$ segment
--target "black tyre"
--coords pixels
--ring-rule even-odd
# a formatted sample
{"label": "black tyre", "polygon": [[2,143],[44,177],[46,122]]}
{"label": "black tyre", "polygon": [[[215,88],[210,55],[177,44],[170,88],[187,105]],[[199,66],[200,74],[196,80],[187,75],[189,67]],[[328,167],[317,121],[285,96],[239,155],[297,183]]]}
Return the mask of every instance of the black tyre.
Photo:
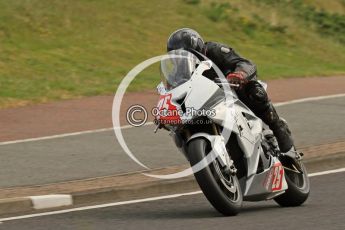
{"label": "black tyre", "polygon": [[[228,216],[232,216],[238,214],[240,210],[242,205],[243,197],[242,193],[237,177],[229,174],[223,173],[221,168],[217,160],[216,160],[200,171],[194,174],[197,181],[201,189],[206,197],[216,210],[217,210],[224,215]],[[190,162],[191,166],[195,165],[203,159],[210,151],[210,143],[203,138],[197,138],[192,140],[191,140],[188,146],[188,155]]]}
{"label": "black tyre", "polygon": [[285,193],[273,199],[281,206],[284,207],[288,207],[299,206],[303,204],[307,199],[309,195],[310,189],[310,183],[306,168],[302,162],[297,160],[292,159],[288,157],[284,157],[281,161],[285,169],[286,179],[288,186],[288,188]]}

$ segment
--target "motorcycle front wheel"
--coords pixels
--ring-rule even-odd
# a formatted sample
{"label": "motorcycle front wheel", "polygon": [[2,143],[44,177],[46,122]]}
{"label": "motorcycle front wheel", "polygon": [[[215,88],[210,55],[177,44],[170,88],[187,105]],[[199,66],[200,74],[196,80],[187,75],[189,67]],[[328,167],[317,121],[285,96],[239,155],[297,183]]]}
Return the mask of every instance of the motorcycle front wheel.
{"label": "motorcycle front wheel", "polygon": [[[232,175],[224,171],[216,158],[216,160],[198,172],[194,173],[194,175],[201,189],[208,200],[212,205],[215,209],[224,215],[229,216],[233,216],[238,214],[240,210],[242,205],[243,197],[240,185],[238,179],[236,175]],[[197,138],[190,141],[188,145],[188,156],[191,166],[195,165],[203,159],[210,152],[211,148],[210,143],[206,139],[202,138]]]}

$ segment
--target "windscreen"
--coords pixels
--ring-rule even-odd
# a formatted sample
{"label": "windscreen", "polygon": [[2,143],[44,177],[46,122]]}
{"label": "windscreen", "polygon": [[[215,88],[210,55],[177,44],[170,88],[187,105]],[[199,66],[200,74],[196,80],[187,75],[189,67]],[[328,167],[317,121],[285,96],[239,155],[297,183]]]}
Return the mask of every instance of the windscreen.
{"label": "windscreen", "polygon": [[170,90],[184,83],[190,79],[193,73],[197,66],[200,62],[196,56],[190,52],[183,50],[173,50],[168,53],[168,57],[164,58],[161,62],[160,68],[162,81],[166,89],[166,90]]}

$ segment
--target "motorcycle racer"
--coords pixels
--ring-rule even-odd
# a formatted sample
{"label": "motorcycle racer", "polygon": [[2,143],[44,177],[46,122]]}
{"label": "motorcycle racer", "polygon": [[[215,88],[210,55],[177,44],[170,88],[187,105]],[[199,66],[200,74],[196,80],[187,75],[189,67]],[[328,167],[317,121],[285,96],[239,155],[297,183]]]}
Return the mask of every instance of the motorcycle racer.
{"label": "motorcycle racer", "polygon": [[284,120],[280,118],[268,96],[266,91],[263,87],[257,80],[257,70],[255,64],[249,60],[239,55],[232,47],[216,42],[205,42],[199,34],[195,30],[188,28],[182,28],[173,32],[168,39],[167,44],[167,51],[182,49],[190,49],[201,53],[215,63],[230,83],[237,84],[240,86],[235,89],[240,100],[244,103],[261,119],[269,126],[276,138],[281,152],[286,153],[292,148],[294,148],[294,144],[291,133],[287,124]]}

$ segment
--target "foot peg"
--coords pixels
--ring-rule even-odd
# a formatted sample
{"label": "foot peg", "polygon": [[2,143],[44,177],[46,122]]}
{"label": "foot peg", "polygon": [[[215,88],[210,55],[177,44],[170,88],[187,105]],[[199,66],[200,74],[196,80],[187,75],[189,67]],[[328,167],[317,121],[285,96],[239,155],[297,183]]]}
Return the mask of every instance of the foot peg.
{"label": "foot peg", "polygon": [[302,160],[304,155],[304,153],[296,150],[296,149],[293,145],[292,147],[289,151],[284,153],[282,151],[281,155],[286,156],[288,156],[294,159],[298,160]]}

